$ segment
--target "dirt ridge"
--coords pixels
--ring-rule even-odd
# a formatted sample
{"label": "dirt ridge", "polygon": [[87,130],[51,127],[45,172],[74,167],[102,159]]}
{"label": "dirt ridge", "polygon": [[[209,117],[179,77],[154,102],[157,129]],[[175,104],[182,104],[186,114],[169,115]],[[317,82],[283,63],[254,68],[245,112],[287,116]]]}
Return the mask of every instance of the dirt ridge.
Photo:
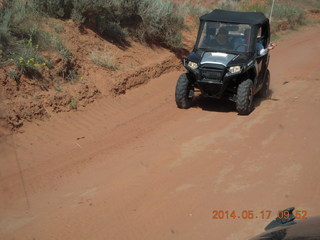
{"label": "dirt ridge", "polygon": [[117,80],[111,90],[114,95],[125,94],[127,90],[138,86],[144,84],[146,84],[149,80],[160,77],[163,74],[176,70],[181,70],[182,68],[181,61],[175,56],[170,56],[159,62],[153,63],[149,65],[136,70],[130,72],[125,74],[121,73],[115,77]]}
{"label": "dirt ridge", "polygon": [[[23,126],[25,122],[30,122],[36,119],[41,120],[49,119],[53,113],[75,111],[86,106],[101,97],[110,95],[114,97],[121,94],[125,94],[127,90],[147,83],[152,79],[159,77],[163,74],[173,71],[178,70],[182,68],[180,59],[172,53],[170,53],[160,59],[124,72],[111,74],[105,79],[112,82],[112,86],[101,85],[103,86],[97,86],[96,82],[86,79],[82,79],[68,86],[65,84],[61,86],[52,86],[48,89],[43,83],[31,81],[23,77],[19,83],[9,77],[9,73],[5,70],[1,76],[2,82],[1,95],[8,96],[8,98],[2,101],[2,113],[0,117],[0,125],[4,128],[14,131],[19,129]],[[103,88],[107,88],[105,92]]]}

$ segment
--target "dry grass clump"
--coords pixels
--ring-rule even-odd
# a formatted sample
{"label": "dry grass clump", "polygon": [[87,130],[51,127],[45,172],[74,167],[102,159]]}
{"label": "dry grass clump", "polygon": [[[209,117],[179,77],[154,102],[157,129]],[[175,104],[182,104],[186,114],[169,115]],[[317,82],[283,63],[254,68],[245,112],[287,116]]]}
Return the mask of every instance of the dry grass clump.
{"label": "dry grass clump", "polygon": [[112,70],[117,70],[118,68],[115,62],[115,60],[114,58],[109,52],[105,51],[92,51],[89,56],[90,60],[95,64],[104,68]]}

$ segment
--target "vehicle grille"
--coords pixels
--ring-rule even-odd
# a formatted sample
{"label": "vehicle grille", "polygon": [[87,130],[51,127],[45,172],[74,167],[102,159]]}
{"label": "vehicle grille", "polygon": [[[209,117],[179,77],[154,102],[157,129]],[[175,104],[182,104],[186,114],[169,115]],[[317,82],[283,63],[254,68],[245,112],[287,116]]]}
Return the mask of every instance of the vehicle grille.
{"label": "vehicle grille", "polygon": [[202,75],[203,78],[212,79],[218,79],[220,80],[222,78],[223,72],[221,71],[207,70],[203,70],[201,71]]}

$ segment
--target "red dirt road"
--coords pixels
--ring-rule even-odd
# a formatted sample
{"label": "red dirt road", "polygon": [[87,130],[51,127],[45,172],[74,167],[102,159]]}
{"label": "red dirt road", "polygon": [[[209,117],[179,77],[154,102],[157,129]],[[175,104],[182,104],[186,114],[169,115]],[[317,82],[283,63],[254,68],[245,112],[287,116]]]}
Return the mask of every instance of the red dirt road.
{"label": "red dirt road", "polygon": [[[174,87],[180,72],[171,72],[116,99],[102,99],[82,111],[58,114],[49,121],[32,123],[25,127],[24,133],[2,138],[1,144],[0,193],[0,239],[33,239],[40,240],[62,239],[89,240],[110,239],[114,240],[157,239],[247,239],[263,231],[264,226],[274,218],[277,211],[292,206],[299,210],[307,210],[307,217],[320,215],[320,146],[320,67],[320,28],[313,28],[284,37],[272,53],[270,66],[272,98],[255,104],[258,106],[250,116],[237,116],[232,103],[209,100],[199,100],[197,106],[188,110],[177,109],[174,102]],[[243,210],[255,210],[255,219],[230,219],[212,220],[213,210],[236,210],[240,217]],[[271,219],[262,219],[262,210],[272,210]]]}

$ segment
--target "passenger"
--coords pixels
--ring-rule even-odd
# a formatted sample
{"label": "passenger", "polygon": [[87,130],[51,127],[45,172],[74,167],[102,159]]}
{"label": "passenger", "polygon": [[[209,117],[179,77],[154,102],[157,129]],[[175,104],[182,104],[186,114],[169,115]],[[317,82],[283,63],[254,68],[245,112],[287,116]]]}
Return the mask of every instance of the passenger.
{"label": "passenger", "polygon": [[[244,32],[244,38],[242,42],[243,43],[238,43],[238,47],[235,48],[237,49],[235,50],[244,52],[248,51],[248,50],[250,43],[250,29],[246,29]],[[258,55],[264,55],[268,50],[272,50],[273,49],[276,47],[276,44],[271,42],[267,48],[265,49],[263,45],[261,40],[258,40],[256,44],[256,48]]]}
{"label": "passenger", "polygon": [[232,46],[228,40],[228,31],[224,28],[220,28],[217,34],[216,33],[216,28],[208,28],[206,32],[206,35],[201,44],[201,47],[207,48],[211,48],[215,50],[233,50]]}

